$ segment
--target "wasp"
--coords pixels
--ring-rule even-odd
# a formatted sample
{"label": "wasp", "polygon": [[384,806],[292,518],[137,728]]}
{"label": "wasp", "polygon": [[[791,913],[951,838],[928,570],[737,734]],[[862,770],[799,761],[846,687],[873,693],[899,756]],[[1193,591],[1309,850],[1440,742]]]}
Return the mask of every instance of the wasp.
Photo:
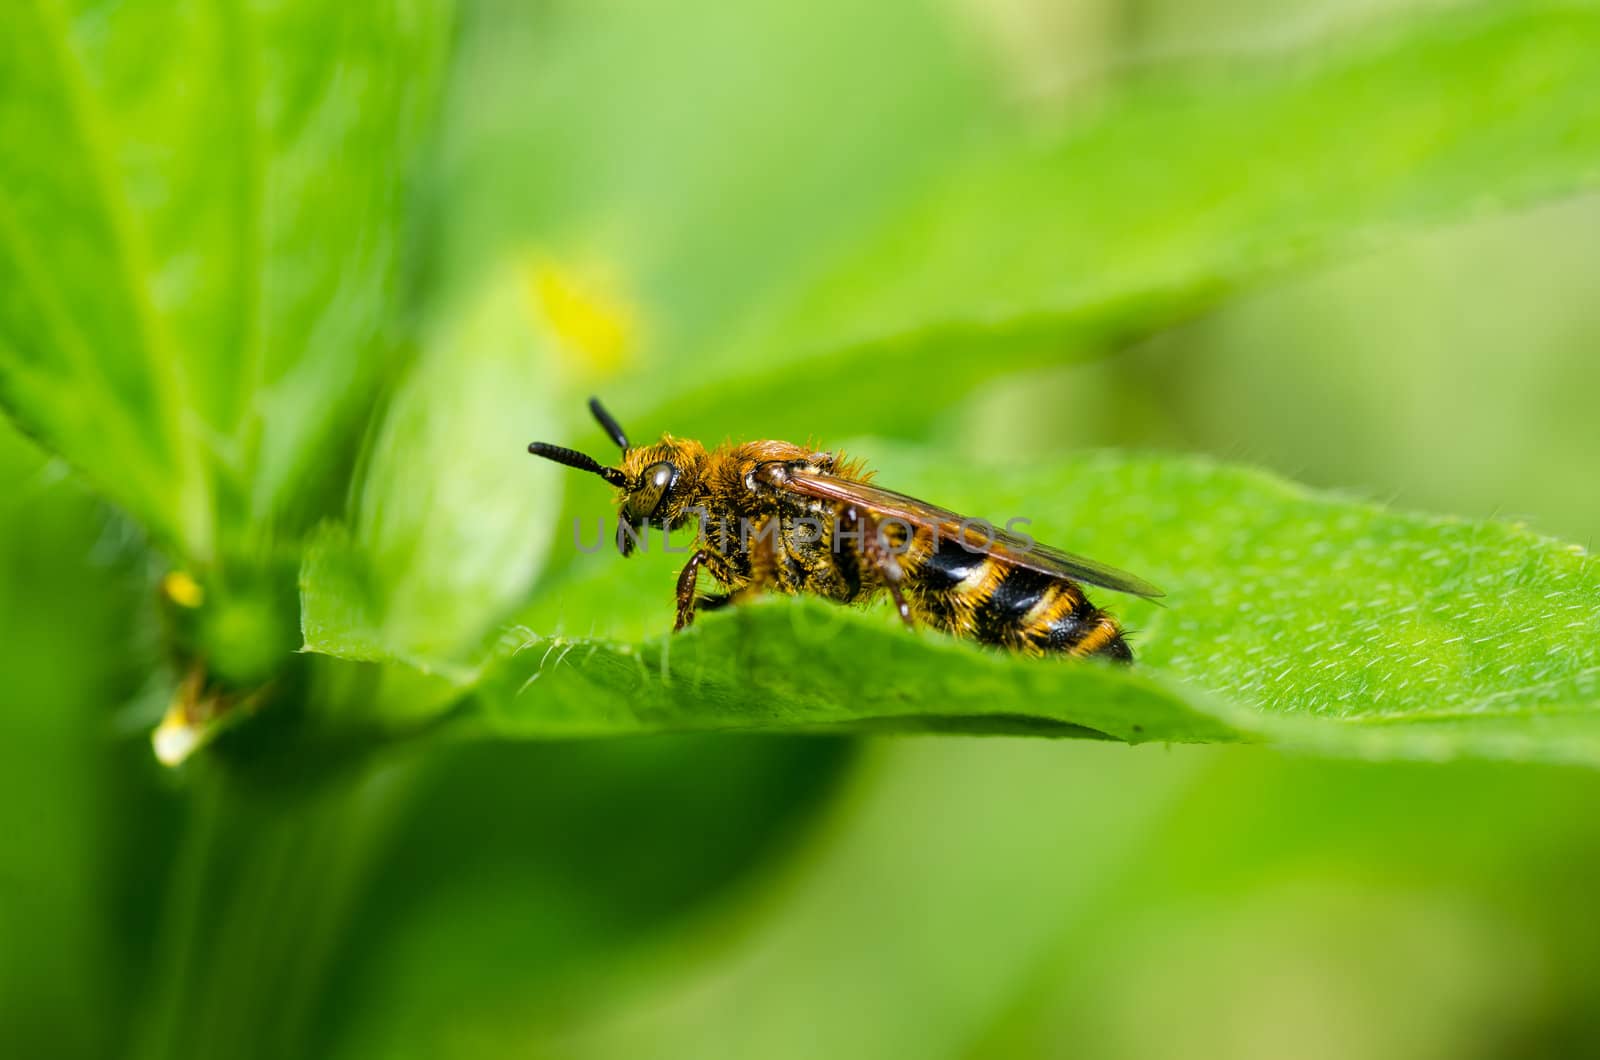
{"label": "wasp", "polygon": [[[528,452],[576,469],[596,474],[617,489],[617,548],[627,557],[653,527],[667,534],[697,520],[695,549],[677,579],[675,631],[688,627],[697,615],[764,591],[813,594],[842,604],[866,603],[887,593],[907,626],[922,624],[979,642],[1030,655],[1100,656],[1131,663],[1132,653],[1116,618],[1091,604],[1081,586],[1087,584],[1143,597],[1163,596],[1160,589],[1135,576],[876,485],[862,464],[835,453],[775,440],[727,443],[710,450],[697,441],[663,434],[658,442],[636,447],[597,399],[589,400],[590,412],[623,454],[619,466],[608,467],[582,452],[543,442],[530,443]],[[700,593],[698,583],[702,569],[720,585],[721,593]]]}

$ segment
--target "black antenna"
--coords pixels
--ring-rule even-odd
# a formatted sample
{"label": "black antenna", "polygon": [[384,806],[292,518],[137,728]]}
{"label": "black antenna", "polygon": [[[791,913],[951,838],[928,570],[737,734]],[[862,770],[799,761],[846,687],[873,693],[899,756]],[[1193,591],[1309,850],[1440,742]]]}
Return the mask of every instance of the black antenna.
{"label": "black antenna", "polygon": [[590,411],[614,443],[618,445],[623,451],[627,451],[630,447],[626,434],[618,423],[600,403],[597,397],[591,397],[589,404]]}
{"label": "black antenna", "polygon": [[627,482],[627,476],[619,469],[604,467],[591,457],[580,452],[564,447],[542,442],[533,442],[527,447],[530,453],[579,470],[591,472],[599,475],[612,485],[623,488]]}

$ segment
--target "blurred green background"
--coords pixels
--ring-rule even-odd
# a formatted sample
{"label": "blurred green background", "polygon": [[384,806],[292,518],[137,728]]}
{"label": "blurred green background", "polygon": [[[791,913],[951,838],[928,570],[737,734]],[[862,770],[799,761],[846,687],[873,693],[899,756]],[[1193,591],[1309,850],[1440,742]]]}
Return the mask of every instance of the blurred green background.
{"label": "blurred green background", "polygon": [[[203,764],[174,773],[154,761],[146,737],[173,686],[145,538],[66,467],[7,426],[0,444],[0,727],[0,1050],[9,1056],[1017,1056],[1404,1057],[1570,1055],[1600,1047],[1600,940],[1590,883],[1600,864],[1600,777],[1588,770],[1513,764],[1365,764],[1286,756],[1263,750],[980,738],[680,737],[565,744],[451,744],[402,749],[351,776],[279,776],[244,800],[218,793],[236,782]],[[527,426],[560,439],[583,428],[577,396],[600,388],[617,409],[680,406],[685,420],[631,427],[708,435],[762,431],[763,405],[695,403],[699,383],[751,375],[751,350],[812,304],[803,296],[886,211],[1000,134],[1098,114],[1124,85],[1197,60],[1221,71],[1279,53],[1307,57],[1394,20],[1448,17],[1437,2],[948,0],[941,4],[576,4],[477,0],[456,11],[428,153],[411,204],[402,324],[427,337],[474,318],[533,378]],[[1410,508],[1521,519],[1580,544],[1600,531],[1594,396],[1600,393],[1600,197],[1582,195],[1453,212],[1447,224],[1400,230],[1168,311],[1160,325],[1021,350],[952,395],[942,381],[965,372],[948,353],[901,365],[891,407],[844,404],[828,431],[891,433],[993,459],[1030,461],[1101,445],[1205,452]],[[532,292],[558,342],[538,346],[492,309],[507,275]],[[75,5],[72,41],[92,56],[120,4]],[[401,342],[374,358],[370,386],[385,391],[414,354]],[[788,386],[850,385],[796,364]],[[150,39],[133,65],[179,63]],[[1156,182],[1162,167],[1102,178]],[[1168,141],[1159,150],[1183,158],[1203,145]],[[804,417],[772,409],[776,433]]]}

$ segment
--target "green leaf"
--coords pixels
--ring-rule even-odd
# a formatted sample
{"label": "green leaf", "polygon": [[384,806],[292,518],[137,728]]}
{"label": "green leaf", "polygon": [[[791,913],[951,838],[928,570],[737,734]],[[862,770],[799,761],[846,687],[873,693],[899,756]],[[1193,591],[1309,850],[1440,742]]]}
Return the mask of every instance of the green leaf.
{"label": "green leaf", "polygon": [[[424,132],[449,26],[449,5],[441,0],[390,0],[340,10],[302,0],[263,6],[237,0],[194,6],[18,0],[0,14],[0,255],[0,397],[17,419],[188,558],[202,562],[311,522],[341,464],[327,459],[327,442],[356,429],[368,404],[399,275],[404,175]],[[157,40],[166,60],[150,61]]]}
{"label": "green leaf", "polygon": [[532,370],[546,339],[535,330],[526,271],[509,267],[471,303],[446,318],[392,400],[361,464],[360,486],[350,526],[327,524],[310,541],[300,575],[302,632],[305,650],[351,660],[399,664],[385,670],[384,682],[393,694],[364,695],[370,714],[414,716],[451,699],[434,681],[424,696],[405,671],[440,677],[457,689],[471,681],[474,656],[481,657],[485,635],[527,595],[553,539],[563,483],[562,469],[526,457],[527,442],[556,434],[539,375]]}
{"label": "green leaf", "polygon": [[683,636],[617,640],[670,623],[672,554],[588,564],[522,616],[522,628],[595,633],[585,637],[510,635],[462,716],[469,727],[515,738],[712,729],[997,732],[1103,736],[1126,741],[1251,741],[1338,753],[1410,757],[1478,755],[1600,763],[1600,576],[1587,553],[1512,525],[1398,513],[1356,500],[1309,491],[1262,473],[1181,457],[1094,456],[1041,470],[984,469],[953,480],[948,462],[880,449],[883,481],[990,519],[1031,518],[1033,535],[1141,573],[1169,591],[1161,605],[1090,590],[1130,628],[1139,663],[1131,668],[1006,656],[933,633],[908,634],[884,608],[869,612],[777,599],[703,618]]}
{"label": "green leaf", "polygon": [[[1112,92],[1104,102],[1048,131],[1005,129],[862,237],[759,306],[699,362],[716,366],[714,387],[696,387],[703,374],[668,380],[670,399],[654,418],[674,432],[774,436],[843,430],[910,431],[995,374],[1093,355],[1208,309],[1242,286],[1307,262],[1362,250],[1426,226],[1592,188],[1600,182],[1600,87],[1592,57],[1600,51],[1600,9],[1549,1],[1435,13],[1293,56],[1150,68]],[[807,400],[791,399],[802,372]]]}
{"label": "green leaf", "polygon": [[[579,339],[553,352],[568,380],[581,386],[605,376],[650,397],[701,372],[719,373],[726,365],[704,361],[744,312],[839,253],[959,154],[996,108],[995,91],[949,9],[912,0],[814,0],[805,4],[729,4],[721,0],[571,5],[484,4],[464,19],[457,90],[443,140],[450,223],[443,235],[441,274],[447,284],[471,286],[507,252],[531,248],[561,267],[604,275],[635,308],[632,338],[619,349],[597,350]],[[886,76],[884,56],[894,55],[893,76]]]}

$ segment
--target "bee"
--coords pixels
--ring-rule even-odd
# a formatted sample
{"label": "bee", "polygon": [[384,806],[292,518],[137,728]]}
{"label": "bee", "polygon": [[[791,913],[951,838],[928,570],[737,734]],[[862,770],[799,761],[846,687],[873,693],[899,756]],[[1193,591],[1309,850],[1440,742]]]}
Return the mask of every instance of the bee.
{"label": "bee", "polygon": [[[690,626],[698,612],[711,611],[763,591],[814,595],[845,604],[866,603],[887,594],[906,626],[927,625],[954,635],[1028,655],[1100,656],[1126,663],[1133,657],[1117,619],[1089,602],[1081,583],[1153,599],[1163,593],[1135,576],[876,485],[860,461],[774,439],[708,448],[697,441],[663,434],[658,442],[636,447],[597,399],[590,399],[589,410],[622,453],[619,467],[609,467],[576,450],[541,442],[530,443],[529,453],[599,476],[618,490],[617,548],[628,556],[652,527],[666,533],[698,520],[695,550],[677,578],[675,632]],[[701,594],[698,583],[704,569],[723,591]]]}

